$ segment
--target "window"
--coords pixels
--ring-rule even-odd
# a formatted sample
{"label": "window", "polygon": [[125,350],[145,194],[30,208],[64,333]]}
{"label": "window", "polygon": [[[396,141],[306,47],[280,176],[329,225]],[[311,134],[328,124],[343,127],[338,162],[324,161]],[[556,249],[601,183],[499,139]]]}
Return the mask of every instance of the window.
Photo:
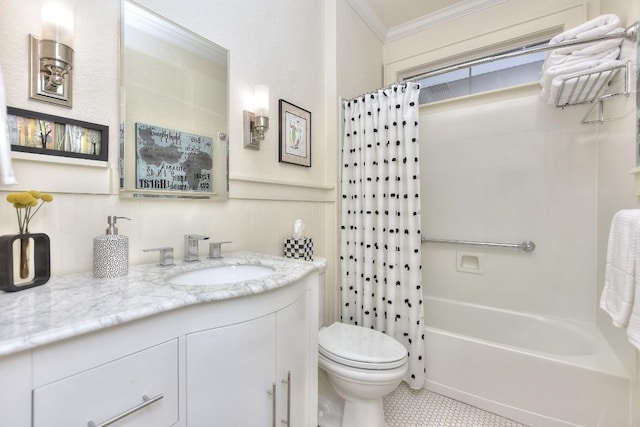
{"label": "window", "polygon": [[[403,77],[403,80],[411,80],[420,83],[421,88],[419,101],[421,105],[460,97],[539,81],[542,75],[542,66],[546,56],[546,52],[541,52],[524,54],[472,65],[452,71],[446,71],[447,67],[439,67],[443,72],[438,74],[438,67],[421,73]],[[483,58],[497,57],[515,50],[511,49],[507,51],[498,52]],[[525,46],[531,48],[546,45],[548,41]]]}

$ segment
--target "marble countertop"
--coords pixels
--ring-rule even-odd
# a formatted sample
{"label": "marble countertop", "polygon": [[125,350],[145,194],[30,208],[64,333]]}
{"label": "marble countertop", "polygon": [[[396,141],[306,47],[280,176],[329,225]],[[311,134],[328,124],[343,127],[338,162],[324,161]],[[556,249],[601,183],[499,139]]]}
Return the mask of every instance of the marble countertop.
{"label": "marble countertop", "polygon": [[[155,264],[130,266],[128,276],[112,279],[96,279],[91,272],[56,277],[52,277],[47,284],[17,292],[0,292],[0,357],[71,337],[185,306],[260,293],[288,285],[315,271],[323,271],[326,267],[326,260],[318,259],[311,262],[247,252],[224,253],[224,258],[213,260],[202,257],[200,262],[192,263],[177,261],[175,266],[161,268]],[[264,278],[239,282],[227,285],[199,286],[171,285],[165,281],[170,277],[186,271],[232,264],[253,264],[271,267],[275,271]]]}

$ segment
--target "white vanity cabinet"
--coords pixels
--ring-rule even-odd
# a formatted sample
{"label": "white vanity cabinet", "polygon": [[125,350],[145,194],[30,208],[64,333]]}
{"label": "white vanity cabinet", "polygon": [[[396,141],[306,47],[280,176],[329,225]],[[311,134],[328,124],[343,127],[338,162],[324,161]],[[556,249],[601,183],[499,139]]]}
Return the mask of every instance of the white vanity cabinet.
{"label": "white vanity cabinet", "polygon": [[0,427],[51,427],[111,425],[121,427],[244,427],[277,426],[310,427],[316,425],[317,390],[317,334],[319,273],[315,271],[287,285],[238,297],[200,302],[126,321],[88,333],[79,333],[0,357]]}
{"label": "white vanity cabinet", "polygon": [[307,317],[309,300],[307,291],[288,306],[268,315],[233,325],[194,333],[187,336],[187,419],[190,427],[207,427],[215,424],[228,427],[261,426],[268,427],[285,425],[298,426],[307,425],[309,414],[308,404],[310,364],[308,338],[309,334],[309,321]]}

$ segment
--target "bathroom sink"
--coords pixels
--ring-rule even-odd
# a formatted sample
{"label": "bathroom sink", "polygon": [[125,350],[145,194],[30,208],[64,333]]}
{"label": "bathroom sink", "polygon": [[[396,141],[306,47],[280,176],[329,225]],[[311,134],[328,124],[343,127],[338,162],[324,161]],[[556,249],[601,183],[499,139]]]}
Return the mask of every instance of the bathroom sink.
{"label": "bathroom sink", "polygon": [[168,281],[170,284],[183,285],[212,285],[229,284],[242,281],[262,278],[271,274],[274,270],[270,267],[259,265],[247,265],[241,264],[239,265],[230,265],[211,267],[185,272],[169,278]]}

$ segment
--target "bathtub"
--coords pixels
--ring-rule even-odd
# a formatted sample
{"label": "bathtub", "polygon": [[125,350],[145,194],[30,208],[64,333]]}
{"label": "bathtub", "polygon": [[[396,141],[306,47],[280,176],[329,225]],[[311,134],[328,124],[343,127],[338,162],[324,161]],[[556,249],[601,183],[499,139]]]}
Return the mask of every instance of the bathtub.
{"label": "bathtub", "polygon": [[604,338],[594,325],[498,309],[443,299],[427,297],[424,301],[427,380],[425,385],[427,389],[534,427],[579,426],[625,427],[630,425],[630,380]]}

